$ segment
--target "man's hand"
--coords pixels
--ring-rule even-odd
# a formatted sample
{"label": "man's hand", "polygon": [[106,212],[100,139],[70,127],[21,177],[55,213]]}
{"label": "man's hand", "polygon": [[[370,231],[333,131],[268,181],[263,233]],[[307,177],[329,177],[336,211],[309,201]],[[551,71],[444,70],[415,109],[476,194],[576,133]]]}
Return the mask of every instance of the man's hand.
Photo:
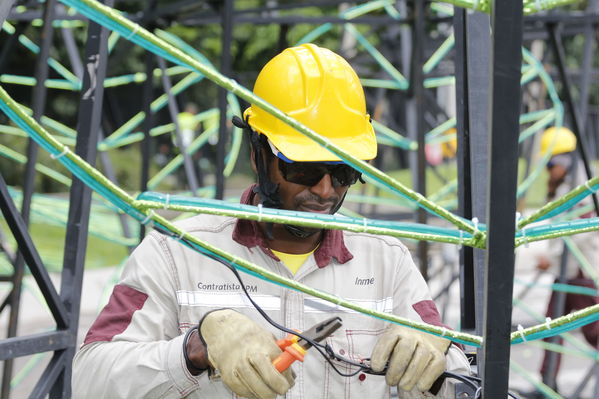
{"label": "man's hand", "polygon": [[391,386],[398,385],[403,391],[410,391],[416,386],[422,392],[429,390],[433,383],[445,370],[446,365],[445,354],[451,342],[446,339],[405,327],[395,325],[388,328],[386,332],[380,337],[371,355],[371,366],[373,370],[378,372],[383,371],[388,362],[388,368],[385,376],[387,384]]}
{"label": "man's hand", "polygon": [[233,392],[242,397],[253,399],[274,399],[277,394],[281,395],[286,393],[294,384],[294,375],[290,368],[282,373],[277,372],[271,361],[278,356],[281,352],[272,335],[246,316],[231,309],[223,309],[208,313],[201,321],[199,327],[200,337],[206,345],[209,361],[212,366],[220,371],[222,380]]}

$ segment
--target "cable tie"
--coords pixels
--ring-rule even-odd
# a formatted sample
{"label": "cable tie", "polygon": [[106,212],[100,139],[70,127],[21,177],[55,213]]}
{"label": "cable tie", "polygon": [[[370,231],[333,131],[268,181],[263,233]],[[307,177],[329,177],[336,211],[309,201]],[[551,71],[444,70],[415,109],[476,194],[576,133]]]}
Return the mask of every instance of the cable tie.
{"label": "cable tie", "polygon": [[136,34],[139,29],[140,25],[135,23],[134,28],[125,39],[128,40]]}
{"label": "cable tie", "polygon": [[472,221],[475,232],[477,232],[479,231],[478,227],[479,223],[479,219],[477,217],[473,217],[471,221]]}
{"label": "cable tie", "polygon": [[464,238],[464,232],[461,230],[459,230],[459,245],[458,249],[461,250],[463,246]]}
{"label": "cable tie", "polygon": [[144,226],[145,225],[151,220],[151,217],[153,213],[151,210],[141,222]]}
{"label": "cable tie", "polygon": [[517,229],[518,225],[519,222],[522,218],[522,214],[520,212],[516,212],[515,217],[515,224]]}
{"label": "cable tie", "polygon": [[525,335],[524,334],[524,327],[520,324],[519,323],[517,328],[520,335],[523,341],[526,342],[527,340]]}
{"label": "cable tie", "polygon": [[592,188],[589,183],[591,181],[586,181],[584,185],[587,189],[588,190],[592,193],[596,192],[597,190]]}
{"label": "cable tie", "polygon": [[140,222],[144,225],[148,224],[148,223],[151,219],[151,218],[154,213],[154,212],[150,210],[151,211],[147,214],[145,219]]}
{"label": "cable tie", "polygon": [[546,317],[545,321],[545,325],[548,330],[552,329],[551,328],[550,321],[551,323],[552,319],[551,317]]}
{"label": "cable tie", "polygon": [[444,337],[446,335],[447,331],[448,330],[444,327],[442,327],[441,335],[439,336]]}
{"label": "cable tie", "polygon": [[258,222],[261,222],[262,218],[263,206],[260,202],[257,207],[258,207]]}
{"label": "cable tie", "polygon": [[185,233],[185,231],[181,231],[180,235],[178,236],[178,240],[181,240],[179,241],[183,240],[184,235]]}
{"label": "cable tie", "polygon": [[53,159],[57,160],[59,159],[68,153],[69,149],[67,146],[64,146],[62,152],[58,154],[50,154],[50,157]]}
{"label": "cable tie", "polygon": [[522,237],[524,241],[524,245],[526,249],[527,248],[529,247],[529,240],[526,234],[526,228],[524,228],[520,231],[522,231]]}
{"label": "cable tie", "polygon": [[367,218],[363,218],[363,226],[365,230],[367,227]]}
{"label": "cable tie", "polygon": [[167,209],[170,203],[170,195],[168,192],[166,195],[166,198],[163,209]]}

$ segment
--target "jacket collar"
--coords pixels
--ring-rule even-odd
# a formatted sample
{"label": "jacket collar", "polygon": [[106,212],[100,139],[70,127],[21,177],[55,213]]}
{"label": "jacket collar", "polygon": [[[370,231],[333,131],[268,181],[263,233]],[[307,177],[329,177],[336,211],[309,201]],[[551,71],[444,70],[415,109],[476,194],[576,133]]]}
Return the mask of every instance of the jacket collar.
{"label": "jacket collar", "polygon": [[[318,267],[322,268],[330,264],[334,257],[339,263],[344,264],[354,257],[344,244],[343,230],[324,230],[323,238],[319,246],[314,253],[314,256]],[[263,252],[276,261],[281,261],[270,249],[264,235],[257,222],[238,218],[232,236],[233,240],[240,244],[250,248],[258,246]],[[255,194],[254,191],[255,183],[243,193],[240,202],[243,204],[251,204]]]}

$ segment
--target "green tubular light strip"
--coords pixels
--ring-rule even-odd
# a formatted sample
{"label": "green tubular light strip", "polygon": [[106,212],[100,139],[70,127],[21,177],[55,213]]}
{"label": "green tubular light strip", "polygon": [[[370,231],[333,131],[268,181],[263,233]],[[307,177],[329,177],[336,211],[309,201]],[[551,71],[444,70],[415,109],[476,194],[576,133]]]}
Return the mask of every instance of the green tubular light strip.
{"label": "green tubular light strip", "polygon": [[[63,184],[69,188],[71,184],[71,179],[64,175],[46,166],[36,162],[35,168],[39,173],[43,174],[56,181]],[[27,157],[1,144],[0,145],[0,156],[10,159],[20,164],[26,164],[27,160]]]}
{"label": "green tubular light strip", "polygon": [[525,114],[521,114],[519,118],[519,122],[520,124],[524,124],[533,122],[537,121],[542,118],[549,114],[554,114],[555,110],[551,109],[547,109],[545,110],[541,110],[530,112]]}
{"label": "green tubular light strip", "polygon": [[435,51],[428,60],[424,63],[423,68],[423,72],[426,74],[430,73],[449,52],[453,47],[455,43],[454,35],[452,33]]}
{"label": "green tubular light strip", "polygon": [[[53,69],[65,79],[75,84],[79,87],[80,83],[79,79],[65,67],[61,64],[55,59],[49,56],[48,61],[48,65]],[[26,36],[21,33],[18,38],[19,42],[29,50],[35,54],[38,54],[40,50],[38,45],[37,45]],[[15,34],[15,28],[11,24],[6,21],[5,20],[1,28],[10,34]]]}
{"label": "green tubular light strip", "polygon": [[350,20],[358,17],[368,13],[394,4],[394,0],[375,0],[359,5],[351,7],[345,10],[340,14],[342,18]]}
{"label": "green tubular light strip", "polygon": [[595,361],[599,361],[599,352],[595,351],[584,351],[577,349],[568,348],[564,346],[539,340],[528,343],[530,345],[542,348],[542,349],[564,354],[569,355],[580,357],[580,358],[591,359]]}
{"label": "green tubular light strip", "polygon": [[529,216],[520,220],[517,227],[521,228],[533,222],[546,219],[557,215],[571,208],[586,197],[599,190],[599,175],[589,180],[584,184],[577,187],[558,199],[547,204]]}
{"label": "green tubular light strip", "polygon": [[510,337],[511,344],[519,344],[525,342],[549,337],[561,334],[568,331],[572,330],[593,322],[599,320],[599,304],[597,304],[561,317],[548,321],[548,322],[517,331],[512,332]]}
{"label": "green tubular light strip", "polygon": [[549,288],[554,291],[564,292],[569,293],[578,294],[588,296],[599,296],[599,292],[595,289],[573,285],[559,283],[545,284],[541,284],[523,281],[523,280],[516,278],[514,281],[519,284],[529,287]]}
{"label": "green tubular light strip", "polygon": [[233,204],[223,201],[165,195],[158,193],[147,192],[139,195],[134,205],[141,210],[152,209],[165,209],[193,213],[205,213],[251,220],[278,223],[286,223],[310,227],[321,227],[325,226],[330,229],[337,229],[355,232],[363,232],[380,235],[387,235],[408,238],[416,240],[425,240],[468,245],[473,244],[470,234],[462,233],[460,238],[460,232],[455,230],[412,223],[391,222],[367,219],[356,219],[331,215],[314,215],[307,213],[265,208],[260,212],[260,208],[241,204]]}
{"label": "green tubular light strip", "polygon": [[[242,143],[243,133],[242,129],[235,126],[233,126],[232,139],[231,147],[227,154],[225,161],[225,167],[223,173],[225,177],[228,177],[233,171],[238,158]],[[163,30],[157,29],[156,31],[156,35],[182,50],[193,57],[200,60],[209,67],[213,68],[213,66],[209,60],[201,53],[175,35]],[[229,114],[234,115],[241,115],[240,105],[235,95],[229,93],[227,94],[228,112],[228,118],[230,119]],[[179,66],[178,68],[183,68]]]}
{"label": "green tubular light strip", "polygon": [[426,88],[435,88],[443,86],[454,85],[455,83],[455,77],[453,76],[446,76],[444,77],[426,78],[424,81],[423,86]]}
{"label": "green tubular light strip", "polygon": [[437,126],[425,134],[425,137],[429,140],[431,140],[436,137],[448,130],[452,128],[455,128],[456,124],[456,119],[457,118],[453,117],[451,118]]}
{"label": "green tubular light strip", "polygon": [[401,90],[405,90],[404,85],[398,83],[398,82],[391,80],[379,79],[375,79],[361,78],[360,80],[362,85],[365,87],[384,88],[388,89]]}
{"label": "green tubular light strip", "polygon": [[[234,125],[232,135],[233,139],[229,150],[225,159],[225,166],[223,173],[225,177],[229,177],[233,171],[240,152],[243,139],[243,130]],[[227,98],[229,106],[228,110],[227,119],[231,119],[233,115],[241,115],[241,110],[236,97],[230,93],[228,93]]]}
{"label": "green tubular light strip", "polygon": [[458,186],[457,178],[450,181],[439,189],[436,193],[432,194],[430,199],[435,202],[443,198],[447,195],[456,191]]}
{"label": "green tubular light strip", "polygon": [[517,246],[531,242],[568,236],[595,231],[599,231],[599,217],[592,218],[580,219],[564,222],[560,222],[548,225],[535,226],[521,229],[516,233],[516,246]]}
{"label": "green tubular light strip", "polygon": [[408,207],[412,209],[417,209],[414,203],[410,201],[401,198],[397,199],[399,200],[380,197],[369,196],[365,195],[351,194],[347,194],[344,202],[348,201],[349,202],[367,204],[380,205],[396,207],[399,206],[404,207]]}
{"label": "green tubular light strip", "polygon": [[540,130],[545,128],[554,121],[556,116],[553,111],[550,113],[548,113],[543,117],[530,126],[520,133],[518,142],[521,143],[528,138],[533,135]]}
{"label": "green tubular light strip", "polygon": [[[541,63],[526,48],[522,48],[523,61],[538,71],[538,76],[545,86],[553,106],[552,109],[540,111],[536,112],[553,112],[554,118],[554,126],[561,126],[563,123],[563,106],[559,97],[556,89],[551,79]],[[524,181],[518,187],[517,197],[521,198],[538,178],[544,169],[546,164],[550,157],[550,148],[549,150],[540,158]]]}
{"label": "green tubular light strip", "polygon": [[[545,316],[540,314],[532,309],[524,302],[515,298],[513,300],[513,304],[521,309],[540,323],[541,323],[547,320]],[[586,351],[588,347],[587,343],[582,341],[582,339],[575,336],[567,332],[562,334],[560,337],[580,351]]]}
{"label": "green tubular light strip", "polygon": [[525,15],[529,15],[537,12],[554,8],[562,6],[577,3],[582,1],[580,0],[524,0],[523,5],[523,10]]}
{"label": "green tubular light strip", "polygon": [[[120,141],[119,140],[141,124],[145,119],[145,113],[141,111],[103,140],[102,143],[106,144],[109,147],[113,146]],[[171,94],[175,96],[187,88],[203,79],[203,76],[196,73],[192,72],[172,87]],[[151,108],[152,112],[157,112],[163,108],[168,102],[168,94],[165,93],[156,98],[151,104]]]}
{"label": "green tubular light strip", "polygon": [[444,328],[416,322],[397,316],[364,308],[344,299],[312,288],[269,271],[259,266],[232,255],[216,247],[202,241],[178,228],[166,219],[158,215],[151,210],[145,213],[134,207],[135,201],[127,193],[111,182],[97,170],[71,151],[68,147],[64,147],[59,143],[41,126],[24,112],[2,87],[0,87],[0,107],[15,123],[28,132],[34,140],[92,189],[100,193],[129,215],[146,224],[151,221],[161,227],[169,231],[176,237],[187,240],[190,246],[199,252],[215,256],[228,262],[243,271],[263,279],[322,299],[342,307],[356,311],[361,313],[437,335],[443,336],[453,341],[476,346],[481,346],[482,338],[474,335],[453,331],[449,331]]}
{"label": "green tubular light strip", "polygon": [[[132,83],[140,83],[146,81],[146,74],[143,72],[138,72],[136,73],[123,75],[114,77],[106,78],[104,81],[104,88],[110,88],[115,87]],[[167,68],[167,75],[170,76],[176,76],[176,75],[189,72],[187,68],[185,68],[178,66]],[[153,77],[160,77],[162,74],[162,70],[158,68],[153,71]]]}
{"label": "green tubular light strip", "polygon": [[401,148],[408,150],[417,150],[417,143],[410,139],[405,137],[386,126],[378,122],[373,119],[372,124],[376,132],[384,135],[395,145]]}
{"label": "green tubular light strip", "polygon": [[596,287],[599,287],[599,275],[593,266],[580,250],[573,240],[569,237],[564,237],[563,239],[566,245],[569,250],[574,256],[578,262],[581,268],[586,275],[590,276],[594,283]]}
{"label": "green tubular light strip", "polygon": [[[98,150],[101,151],[109,151],[108,150],[120,147],[143,140],[144,136],[143,132],[136,132],[128,134],[128,135],[109,145],[103,142],[98,145]],[[163,125],[154,127],[150,131],[150,136],[154,137],[173,132],[175,130],[175,126],[173,122]],[[200,113],[195,116],[195,120],[199,122],[208,118],[216,112],[218,114],[218,109],[214,108]]]}
{"label": "green tubular light strip", "polygon": [[[154,176],[148,181],[148,189],[154,189],[165,178],[180,167],[183,164],[184,158],[182,154],[178,154]],[[205,131],[193,140],[191,144],[187,147],[186,152],[187,154],[192,155],[207,142],[210,137],[218,133],[218,126],[213,126]]]}
{"label": "green tubular light strip", "polygon": [[543,383],[538,381],[528,370],[520,365],[516,362],[510,359],[510,368],[520,375],[524,377],[527,381],[535,386],[535,388],[542,392],[544,396],[550,399],[563,399],[563,397],[553,390],[550,387]]}
{"label": "green tubular light strip", "polygon": [[[37,80],[33,77],[24,76],[8,74],[4,74],[0,76],[0,83],[15,84],[27,86],[35,86]],[[80,86],[66,80],[54,79],[46,79],[45,84],[46,88],[59,89],[73,91],[78,91]]]}
{"label": "green tubular light strip", "polygon": [[484,240],[484,233],[476,232],[472,224],[460,218],[451,212],[431,202],[419,193],[409,189],[396,180],[386,175],[368,163],[356,158],[336,147],[328,140],[285,114],[265,101],[256,96],[249,90],[198,61],[176,48],[170,45],[133,22],[123,17],[114,10],[93,0],[60,0],[65,4],[73,7],[83,14],[109,29],[118,31],[137,44],[158,55],[168,60],[183,66],[188,66],[192,69],[203,74],[212,81],[227,90],[249,102],[263,109],[324,147],[358,170],[374,179],[377,185],[384,189],[389,190],[418,202],[419,206],[431,213],[443,218],[466,232],[475,233],[475,239]]}
{"label": "green tubular light strip", "polygon": [[384,57],[350,22],[344,25],[347,32],[354,36],[358,41],[366,50],[379,64],[400,87],[405,91],[409,86],[407,79]]}

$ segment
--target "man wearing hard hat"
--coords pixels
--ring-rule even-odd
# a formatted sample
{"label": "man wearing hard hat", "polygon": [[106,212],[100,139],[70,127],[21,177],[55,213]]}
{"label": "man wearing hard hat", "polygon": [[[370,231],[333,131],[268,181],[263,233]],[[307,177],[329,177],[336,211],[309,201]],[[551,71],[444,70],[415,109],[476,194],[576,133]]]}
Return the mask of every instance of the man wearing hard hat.
{"label": "man wearing hard hat", "polygon": [[[548,175],[547,186],[547,200],[552,201],[561,197],[587,180],[585,170],[576,152],[577,140],[573,132],[565,127],[551,127],[544,131],[541,137],[540,150],[542,156],[550,156],[547,166]],[[546,242],[543,252],[536,256],[538,270],[549,271],[557,276],[555,282],[570,285],[596,289],[594,282],[583,271],[580,267],[577,258],[570,253],[566,262],[565,275],[560,275],[560,265],[564,248],[562,240]],[[547,317],[557,317],[599,303],[599,298],[581,294],[569,293],[565,294],[564,309],[559,310],[560,314],[555,314],[555,304],[558,297],[553,290],[547,309]],[[595,262],[599,257],[599,238],[595,232],[573,235],[572,240],[581,253],[588,261]],[[557,391],[557,376],[561,357],[557,352],[556,364],[550,367],[549,352],[545,350],[545,355],[541,369],[544,382]],[[588,343],[596,348],[599,335],[599,321],[582,327],[581,329]],[[576,206],[580,207],[592,204],[588,196]],[[594,212],[590,211],[579,217],[586,218],[594,216]],[[542,397],[540,392],[536,395],[528,395]],[[560,343],[562,338],[557,338]]]}
{"label": "man wearing hard hat", "polygon": [[[432,397],[431,389],[440,397],[453,397],[451,380],[444,381],[441,387],[430,387],[445,370],[468,374],[470,366],[461,350],[446,339],[355,313],[317,298],[271,284],[255,276],[245,275],[241,284],[226,267],[191,250],[175,240],[153,231],[133,253],[110,301],[91,328],[74,363],[74,392],[76,397],[245,398],[274,398],[279,394],[289,398],[390,398],[390,387],[398,386],[401,397]],[[441,325],[440,316],[427,288],[407,249],[397,238],[202,215],[179,222],[179,227],[213,245],[304,285],[352,300],[366,308],[388,312],[420,322]],[[282,51],[263,68],[255,84],[254,93],[325,137],[345,151],[365,161],[375,158],[377,150],[375,135],[366,110],[363,89],[355,72],[343,58],[327,49],[307,44]],[[235,124],[246,128],[250,136],[252,165],[258,181],[243,194],[241,202],[257,206],[332,215],[339,209],[350,186],[361,180],[361,174],[325,149],[253,104]],[[327,351],[337,359],[329,363],[313,349],[307,353],[303,363],[297,362],[281,373],[272,363],[282,354],[275,338],[286,336],[258,313],[258,308],[275,323],[303,332],[333,316],[341,317],[344,326],[326,338]],[[242,290],[244,286],[256,303],[250,303]]]}

